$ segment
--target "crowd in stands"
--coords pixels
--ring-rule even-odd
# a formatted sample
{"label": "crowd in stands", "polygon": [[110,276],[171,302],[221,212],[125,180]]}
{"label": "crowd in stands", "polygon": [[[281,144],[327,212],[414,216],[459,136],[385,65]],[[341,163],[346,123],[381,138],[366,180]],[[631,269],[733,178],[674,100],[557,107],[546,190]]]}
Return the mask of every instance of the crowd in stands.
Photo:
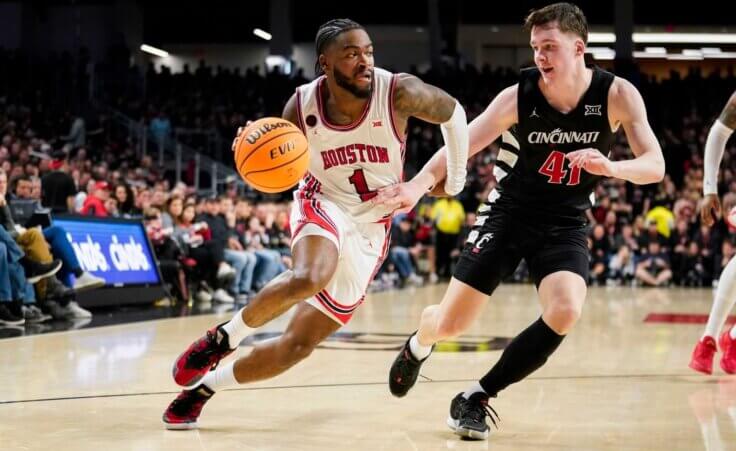
{"label": "crowd in stands", "polygon": [[[64,93],[52,87],[85,83],[77,60],[63,56],[33,63],[19,52],[0,49],[0,102],[0,207],[28,199],[56,212],[143,219],[173,297],[245,303],[260,287],[289,267],[289,196],[266,201],[253,193],[244,197],[231,187],[216,196],[198,194],[192,186],[167,177],[149,156],[139,155],[130,137],[113,128],[107,115],[89,107],[87,96],[78,90]],[[702,197],[703,145],[709,128],[736,84],[733,69],[704,74],[694,68],[684,77],[675,72],[662,80],[637,72],[628,76],[640,89],[648,108],[649,118],[662,146],[667,164],[666,179],[658,185],[637,186],[618,180],[606,180],[597,187],[595,205],[590,211],[591,284],[614,284],[711,286],[735,251],[733,233],[722,220],[712,228],[701,226],[698,213]],[[249,69],[244,73],[201,63],[197,69],[174,74],[169,69],[137,71],[135,67],[113,70],[122,58],[113,58],[96,66],[101,74],[119,74],[102,81],[97,100],[145,123],[153,136],[169,137],[175,128],[205,130],[219,135],[226,144],[245,120],[278,114],[296,86],[306,81],[301,71],[291,75]],[[471,159],[466,189],[454,199],[425,198],[411,214],[395,217],[389,257],[374,281],[375,289],[407,284],[416,285],[448,278],[475,218],[474,212],[496,184],[493,172],[497,144]],[[24,218],[12,218],[16,222],[3,221],[9,238],[0,238],[0,315],[18,319],[37,304],[36,317],[85,315],[69,293],[87,275],[57,242],[59,231],[23,229]],[[517,71],[466,66],[419,73],[420,77],[447,90],[465,105],[470,121],[483,110],[496,93],[516,81]],[[408,128],[406,177],[411,177],[442,143],[438,128],[412,120]],[[736,146],[730,142],[720,171],[719,193],[736,192]],[[60,264],[64,277],[45,277],[34,288],[13,282],[23,270],[25,281],[47,275]],[[630,158],[631,152],[622,133],[611,150],[612,159]],[[21,242],[32,234],[48,249],[42,257]],[[529,277],[523,262],[510,280],[527,281]]]}

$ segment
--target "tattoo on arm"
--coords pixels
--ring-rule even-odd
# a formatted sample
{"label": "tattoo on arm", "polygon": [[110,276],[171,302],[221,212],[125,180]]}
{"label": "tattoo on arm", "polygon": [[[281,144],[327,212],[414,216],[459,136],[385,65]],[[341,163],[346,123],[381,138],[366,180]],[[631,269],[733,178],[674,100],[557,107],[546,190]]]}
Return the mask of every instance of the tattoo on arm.
{"label": "tattoo on arm", "polygon": [[719,117],[720,121],[729,128],[736,129],[736,93],[734,93],[729,100]]}
{"label": "tattoo on arm", "polygon": [[402,116],[407,118],[413,116],[428,122],[437,124],[445,122],[450,119],[454,111],[456,102],[455,99],[444,91],[430,84],[426,84],[416,77],[408,74],[402,74],[397,82],[393,100],[396,111]]}

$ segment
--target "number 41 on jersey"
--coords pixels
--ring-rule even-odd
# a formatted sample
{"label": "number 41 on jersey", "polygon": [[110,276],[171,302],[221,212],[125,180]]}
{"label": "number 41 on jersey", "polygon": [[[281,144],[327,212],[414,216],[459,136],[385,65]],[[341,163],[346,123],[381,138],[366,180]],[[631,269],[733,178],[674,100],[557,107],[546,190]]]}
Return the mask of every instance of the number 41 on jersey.
{"label": "number 41 on jersey", "polygon": [[[556,150],[553,150],[537,172],[548,177],[548,183],[557,184],[561,184],[569,170],[564,168],[568,163],[564,153]],[[566,185],[571,186],[577,185],[580,181],[581,167],[578,166],[570,168],[570,175]]]}

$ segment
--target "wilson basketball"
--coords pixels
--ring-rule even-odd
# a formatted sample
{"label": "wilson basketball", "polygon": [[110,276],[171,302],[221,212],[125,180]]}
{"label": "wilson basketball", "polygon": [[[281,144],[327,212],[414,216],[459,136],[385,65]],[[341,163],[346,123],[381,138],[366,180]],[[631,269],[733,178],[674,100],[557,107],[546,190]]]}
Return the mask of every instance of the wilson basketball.
{"label": "wilson basketball", "polygon": [[268,193],[278,193],[295,186],[308,170],[309,158],[307,139],[299,128],[289,121],[281,118],[267,117],[258,120],[247,126],[237,139],[234,157],[236,167],[242,178],[256,190]]}

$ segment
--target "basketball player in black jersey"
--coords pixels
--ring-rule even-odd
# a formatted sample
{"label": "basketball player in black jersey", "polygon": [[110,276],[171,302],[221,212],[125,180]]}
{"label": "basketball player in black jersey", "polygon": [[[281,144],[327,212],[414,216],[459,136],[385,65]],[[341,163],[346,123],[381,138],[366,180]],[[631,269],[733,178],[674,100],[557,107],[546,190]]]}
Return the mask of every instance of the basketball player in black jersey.
{"label": "basketball player in black jersey", "polygon": [[[519,84],[504,89],[470,125],[470,156],[481,151],[501,135],[502,143],[494,172],[499,184],[478,211],[478,219],[470,234],[442,303],[424,308],[419,330],[411,336],[390,369],[390,390],[396,397],[404,396],[415,383],[421,365],[428,357],[435,342],[460,334],[472,324],[501,280],[513,272],[522,258],[526,259],[539,294],[543,315],[512,340],[494,367],[475,384],[452,400],[448,425],[460,436],[485,440],[488,434],[487,415],[495,422],[487,400],[542,366],[577,322],[584,304],[589,264],[584,211],[591,207],[591,194],[600,177],[615,177],[639,184],[658,183],[664,176],[664,162],[660,146],[648,123],[644,103],[637,89],[629,82],[596,68],[585,67],[584,56],[588,32],[586,18],[576,5],[558,3],[530,12],[525,25],[529,29],[536,67],[521,72]],[[444,151],[439,151],[411,181],[384,189],[374,201],[394,206],[398,211],[410,210],[424,193],[444,178]],[[610,161],[606,156],[618,126],[622,126],[635,157],[627,161]]]}

